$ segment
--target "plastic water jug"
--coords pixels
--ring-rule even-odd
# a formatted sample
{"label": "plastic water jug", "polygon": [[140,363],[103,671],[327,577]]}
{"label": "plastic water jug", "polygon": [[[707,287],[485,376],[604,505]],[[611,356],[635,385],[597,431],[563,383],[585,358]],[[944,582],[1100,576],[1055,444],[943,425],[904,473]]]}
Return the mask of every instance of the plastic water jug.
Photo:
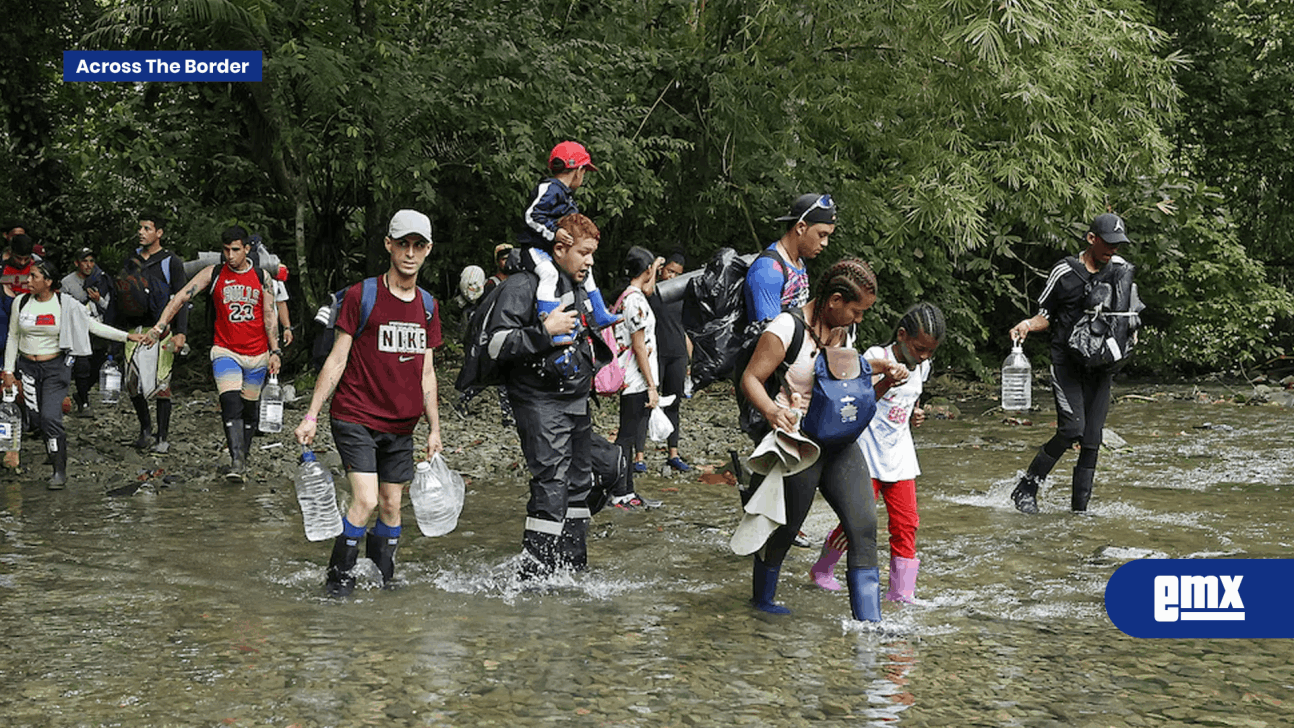
{"label": "plastic water jug", "polygon": [[438,453],[428,461],[419,462],[416,467],[415,476],[410,488],[410,495],[417,523],[423,535],[431,537],[440,536],[452,532],[455,528],[464,503],[465,493],[465,483],[458,473],[449,469],[442,455]]}
{"label": "plastic water jug", "polygon": [[100,401],[104,404],[116,404],[120,398],[122,383],[122,372],[110,354],[99,370],[99,389]]}
{"label": "plastic water jug", "polygon": [[1031,409],[1032,373],[1030,363],[1023,351],[1022,341],[1015,341],[1011,352],[1004,362],[1001,371],[1001,405],[1004,410],[1013,411],[1025,411]]}
{"label": "plastic water jug", "polygon": [[20,450],[22,430],[22,419],[20,407],[17,403],[17,388],[11,388],[4,391],[3,398],[0,402],[0,451],[15,452]]}
{"label": "plastic water jug", "polygon": [[259,431],[267,433],[277,433],[282,430],[284,401],[282,388],[279,383],[276,375],[270,375],[267,384],[263,387],[259,403]]}
{"label": "plastic water jug", "polygon": [[321,541],[336,537],[343,531],[341,515],[338,508],[335,489],[331,473],[317,460],[316,456],[310,448],[303,446],[300,465],[296,482],[296,490],[298,502],[301,509],[306,536],[309,541]]}

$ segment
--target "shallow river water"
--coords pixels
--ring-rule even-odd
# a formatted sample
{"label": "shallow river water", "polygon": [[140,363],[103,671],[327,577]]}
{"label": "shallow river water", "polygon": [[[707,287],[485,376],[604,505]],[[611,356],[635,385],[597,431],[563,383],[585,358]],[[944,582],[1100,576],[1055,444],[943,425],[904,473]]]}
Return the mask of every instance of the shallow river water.
{"label": "shallow river water", "polygon": [[[1288,640],[1141,640],[1122,635],[1107,618],[1102,600],[1106,581],[1117,567],[1133,558],[1289,558],[1294,542],[1294,458],[1290,458],[1290,408],[1217,404],[1166,396],[1120,400],[1107,423],[1129,447],[1103,451],[1090,516],[1068,513],[1070,454],[1061,462],[1040,499],[1043,513],[1029,518],[1013,510],[1007,493],[1054,422],[1048,411],[1032,413],[1033,426],[1009,424],[987,403],[963,402],[959,419],[930,421],[916,432],[921,462],[918,606],[885,605],[883,624],[851,622],[846,596],[818,591],[806,578],[817,549],[792,549],[777,597],[793,614],[770,616],[749,608],[750,564],[726,548],[738,514],[733,486],[655,475],[640,479],[640,491],[667,501],[659,511],[599,514],[591,530],[591,571],[540,593],[520,591],[512,578],[526,498],[514,436],[446,417],[450,463],[471,477],[464,513],[454,534],[421,538],[408,505],[397,569],[403,588],[383,592],[370,569],[349,601],[325,600],[321,586],[329,545],[305,541],[292,489],[289,433],[266,439],[285,446],[257,453],[259,481],[230,488],[213,475],[219,452],[214,396],[195,394],[177,410],[177,421],[212,421],[166,457],[133,456],[118,441],[134,436],[125,417],[71,422],[74,477],[68,491],[48,492],[38,450],[24,450],[30,473],[0,475],[0,726],[802,726],[1294,726],[1294,643]],[[703,397],[684,406],[699,434],[685,439],[683,452],[697,464],[721,465],[734,435],[716,426],[731,421],[730,410]],[[836,522],[820,499],[804,528],[816,546]],[[135,480],[146,483],[131,496],[111,497],[104,492]],[[492,402],[483,402],[478,416],[497,419]]]}

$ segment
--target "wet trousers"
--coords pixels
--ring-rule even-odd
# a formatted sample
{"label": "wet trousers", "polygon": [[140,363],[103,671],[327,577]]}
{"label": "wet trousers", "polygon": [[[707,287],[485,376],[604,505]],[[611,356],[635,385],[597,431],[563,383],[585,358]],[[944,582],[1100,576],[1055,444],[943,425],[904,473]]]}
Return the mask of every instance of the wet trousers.
{"label": "wet trousers", "polygon": [[[621,449],[627,463],[632,463],[635,459],[635,452],[642,452],[645,445],[648,421],[651,411],[647,407],[648,393],[644,391],[636,394],[620,394],[619,399],[619,427],[615,444]],[[612,497],[623,496],[633,492],[632,468],[622,487],[624,492],[611,492]]]}
{"label": "wet trousers", "polygon": [[106,360],[109,352],[107,345],[100,345],[100,341],[92,340],[95,346],[90,356],[77,357],[73,369],[73,375],[75,386],[74,400],[80,405],[84,406],[89,403],[90,390],[98,381],[100,369]]}
{"label": "wet trousers", "polygon": [[586,408],[582,415],[561,411],[571,403],[564,401],[522,400],[512,399],[512,406],[522,450],[531,474],[529,500],[527,504],[527,530],[550,531],[555,523],[558,530],[568,515],[568,509],[582,509],[587,519],[587,499],[592,486],[592,458],[591,453],[592,419]]}
{"label": "wet trousers", "polygon": [[674,402],[663,410],[673,426],[673,430],[667,439],[667,447],[672,448],[678,448],[680,433],[680,411],[687,373],[687,357],[681,357],[660,358],[658,363],[661,377],[661,384],[659,392],[661,396],[676,395]]}
{"label": "wet trousers", "polygon": [[33,424],[48,442],[61,441],[65,434],[62,405],[71,385],[73,362],[66,354],[61,354],[54,359],[38,362],[19,356],[16,367],[23,391],[23,398]]}
{"label": "wet trousers", "polygon": [[[825,450],[812,466],[785,479],[784,483],[787,523],[774,531],[764,546],[763,561],[768,568],[780,567],[809,511],[818,490],[837,515],[848,543],[847,564],[850,569],[878,567],[876,538],[877,520],[874,494],[867,486],[867,468],[861,451],[853,442],[833,450]],[[758,479],[750,488],[755,489],[759,484]]]}

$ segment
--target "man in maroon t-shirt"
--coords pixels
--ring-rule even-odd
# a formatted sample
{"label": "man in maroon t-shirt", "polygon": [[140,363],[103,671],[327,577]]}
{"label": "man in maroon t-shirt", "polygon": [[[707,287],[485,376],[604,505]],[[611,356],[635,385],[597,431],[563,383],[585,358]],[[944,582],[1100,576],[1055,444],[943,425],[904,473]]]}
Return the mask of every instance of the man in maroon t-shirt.
{"label": "man in maroon t-shirt", "polygon": [[[400,510],[403,487],[414,477],[413,434],[420,417],[426,416],[430,427],[426,443],[428,458],[442,450],[433,350],[442,343],[438,306],[427,308],[416,277],[432,246],[430,221],[424,214],[402,209],[392,218],[384,245],[390,254],[390,269],[376,280],[376,298],[365,322],[362,309],[362,283],[349,287],[337,318],[335,343],[319,375],[309,409],[295,432],[298,442],[309,445],[316,435],[318,415],[331,395],[330,428],[352,489],[352,503],[343,521],[343,532],[335,541],[327,573],[326,590],[331,597],[346,597],[353,591],[356,581],[351,572],[357,560],[359,539],[366,536],[366,555],[377,564],[385,587],[393,584],[395,552],[401,530]],[[372,533],[366,531],[365,525],[375,507],[380,511]]]}

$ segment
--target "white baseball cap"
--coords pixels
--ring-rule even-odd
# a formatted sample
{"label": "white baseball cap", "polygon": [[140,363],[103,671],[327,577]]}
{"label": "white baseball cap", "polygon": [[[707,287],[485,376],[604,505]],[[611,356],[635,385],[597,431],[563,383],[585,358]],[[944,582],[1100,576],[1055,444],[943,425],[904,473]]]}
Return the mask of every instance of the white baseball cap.
{"label": "white baseball cap", "polygon": [[417,234],[430,243],[433,242],[430,220],[425,214],[409,209],[402,209],[393,216],[389,224],[388,235],[391,239],[399,239],[411,234]]}

